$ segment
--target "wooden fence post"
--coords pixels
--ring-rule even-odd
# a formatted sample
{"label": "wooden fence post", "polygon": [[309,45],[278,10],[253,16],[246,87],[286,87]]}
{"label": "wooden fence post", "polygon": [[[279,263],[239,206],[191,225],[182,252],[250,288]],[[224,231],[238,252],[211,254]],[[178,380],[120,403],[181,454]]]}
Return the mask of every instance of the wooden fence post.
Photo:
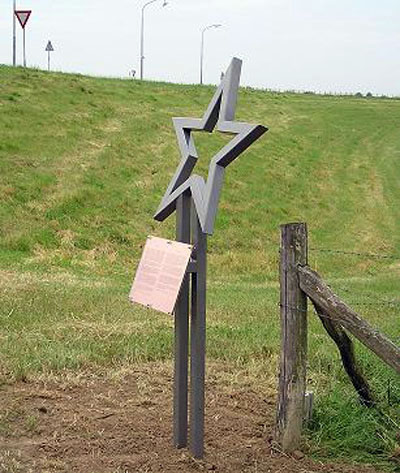
{"label": "wooden fence post", "polygon": [[300,289],[297,266],[307,264],[307,227],[304,222],[281,225],[280,272],[281,352],[279,382],[279,392],[277,414],[276,439],[284,452],[290,453],[299,448],[304,414],[304,402],[306,386],[307,338],[307,295]]}

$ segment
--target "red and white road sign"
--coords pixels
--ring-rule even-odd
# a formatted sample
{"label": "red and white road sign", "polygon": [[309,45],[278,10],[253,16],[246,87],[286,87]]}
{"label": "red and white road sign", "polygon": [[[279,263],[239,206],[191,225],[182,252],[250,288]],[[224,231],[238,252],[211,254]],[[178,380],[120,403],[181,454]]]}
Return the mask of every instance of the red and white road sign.
{"label": "red and white road sign", "polygon": [[15,13],[22,28],[24,29],[32,12],[31,10],[16,10]]}

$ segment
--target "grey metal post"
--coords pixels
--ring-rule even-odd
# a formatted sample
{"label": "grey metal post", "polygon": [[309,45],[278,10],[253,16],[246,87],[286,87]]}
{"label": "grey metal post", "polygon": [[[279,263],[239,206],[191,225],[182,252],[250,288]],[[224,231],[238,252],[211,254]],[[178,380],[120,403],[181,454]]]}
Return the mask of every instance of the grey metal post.
{"label": "grey metal post", "polygon": [[144,72],[143,73],[144,63],[144,19],[145,7],[148,5],[146,4],[142,6],[141,26],[141,41],[140,60],[140,79],[143,80],[143,76]]}
{"label": "grey metal post", "polygon": [[[187,443],[188,417],[188,352],[189,318],[189,293],[190,285],[189,274],[186,274],[183,282],[175,309],[175,355],[174,378],[174,445],[179,448],[185,447]],[[177,226],[176,233],[177,241],[185,243],[190,243],[190,225],[191,197],[189,193],[184,193],[179,198],[177,204]]]}
{"label": "grey metal post", "polygon": [[50,51],[48,51],[48,71],[50,71]]}
{"label": "grey metal post", "polygon": [[202,32],[201,44],[200,63],[200,84],[203,85],[203,71],[204,53],[204,39],[205,29],[203,29]]}
{"label": "grey metal post", "polygon": [[13,65],[15,68],[16,64],[16,17],[15,13],[16,9],[16,0],[14,0],[13,5]]}
{"label": "grey metal post", "polygon": [[25,68],[26,66],[26,41],[25,28],[23,28],[23,64]]}
{"label": "grey metal post", "polygon": [[196,271],[192,275],[191,325],[190,330],[191,345],[190,396],[190,451],[195,458],[202,458],[204,453],[204,404],[205,362],[206,328],[206,276],[207,236],[202,230],[195,206],[193,204],[192,209],[192,239],[195,246],[194,251],[194,256],[196,259]]}

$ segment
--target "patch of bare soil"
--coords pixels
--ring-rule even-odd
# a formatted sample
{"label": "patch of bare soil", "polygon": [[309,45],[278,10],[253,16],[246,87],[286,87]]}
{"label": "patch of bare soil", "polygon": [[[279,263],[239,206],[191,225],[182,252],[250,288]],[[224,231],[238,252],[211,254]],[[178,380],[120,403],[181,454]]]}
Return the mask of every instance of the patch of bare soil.
{"label": "patch of bare soil", "polygon": [[172,447],[172,376],[169,366],[154,364],[133,367],[115,376],[110,374],[98,375],[85,374],[10,384],[0,387],[0,473],[109,473],[192,472],[211,471],[229,473],[327,472],[334,473],[371,473],[377,470],[361,466],[331,465],[313,462],[299,453],[295,458],[281,455],[271,442],[275,412],[275,401],[258,392],[249,385],[223,383],[212,370],[208,376],[206,422],[206,456],[204,461],[193,460],[185,449],[179,450]]}

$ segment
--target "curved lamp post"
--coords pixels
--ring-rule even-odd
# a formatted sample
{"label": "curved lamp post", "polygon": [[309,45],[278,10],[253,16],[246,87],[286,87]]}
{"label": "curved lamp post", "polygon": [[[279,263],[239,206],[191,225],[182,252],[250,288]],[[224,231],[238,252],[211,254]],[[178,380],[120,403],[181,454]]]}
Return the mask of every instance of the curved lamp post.
{"label": "curved lamp post", "polygon": [[222,26],[221,24],[213,24],[205,27],[202,31],[201,45],[200,62],[200,83],[202,86],[203,82],[203,71],[204,53],[204,36],[206,31],[213,28],[218,28]]}
{"label": "curved lamp post", "polygon": [[[144,72],[144,58],[145,60],[144,53],[144,28],[145,10],[147,6],[154,3],[159,0],[150,0],[144,4],[142,8],[141,27],[141,41],[140,62],[140,79],[143,80]],[[169,3],[165,0],[163,0],[163,7],[167,6],[168,4]]]}

